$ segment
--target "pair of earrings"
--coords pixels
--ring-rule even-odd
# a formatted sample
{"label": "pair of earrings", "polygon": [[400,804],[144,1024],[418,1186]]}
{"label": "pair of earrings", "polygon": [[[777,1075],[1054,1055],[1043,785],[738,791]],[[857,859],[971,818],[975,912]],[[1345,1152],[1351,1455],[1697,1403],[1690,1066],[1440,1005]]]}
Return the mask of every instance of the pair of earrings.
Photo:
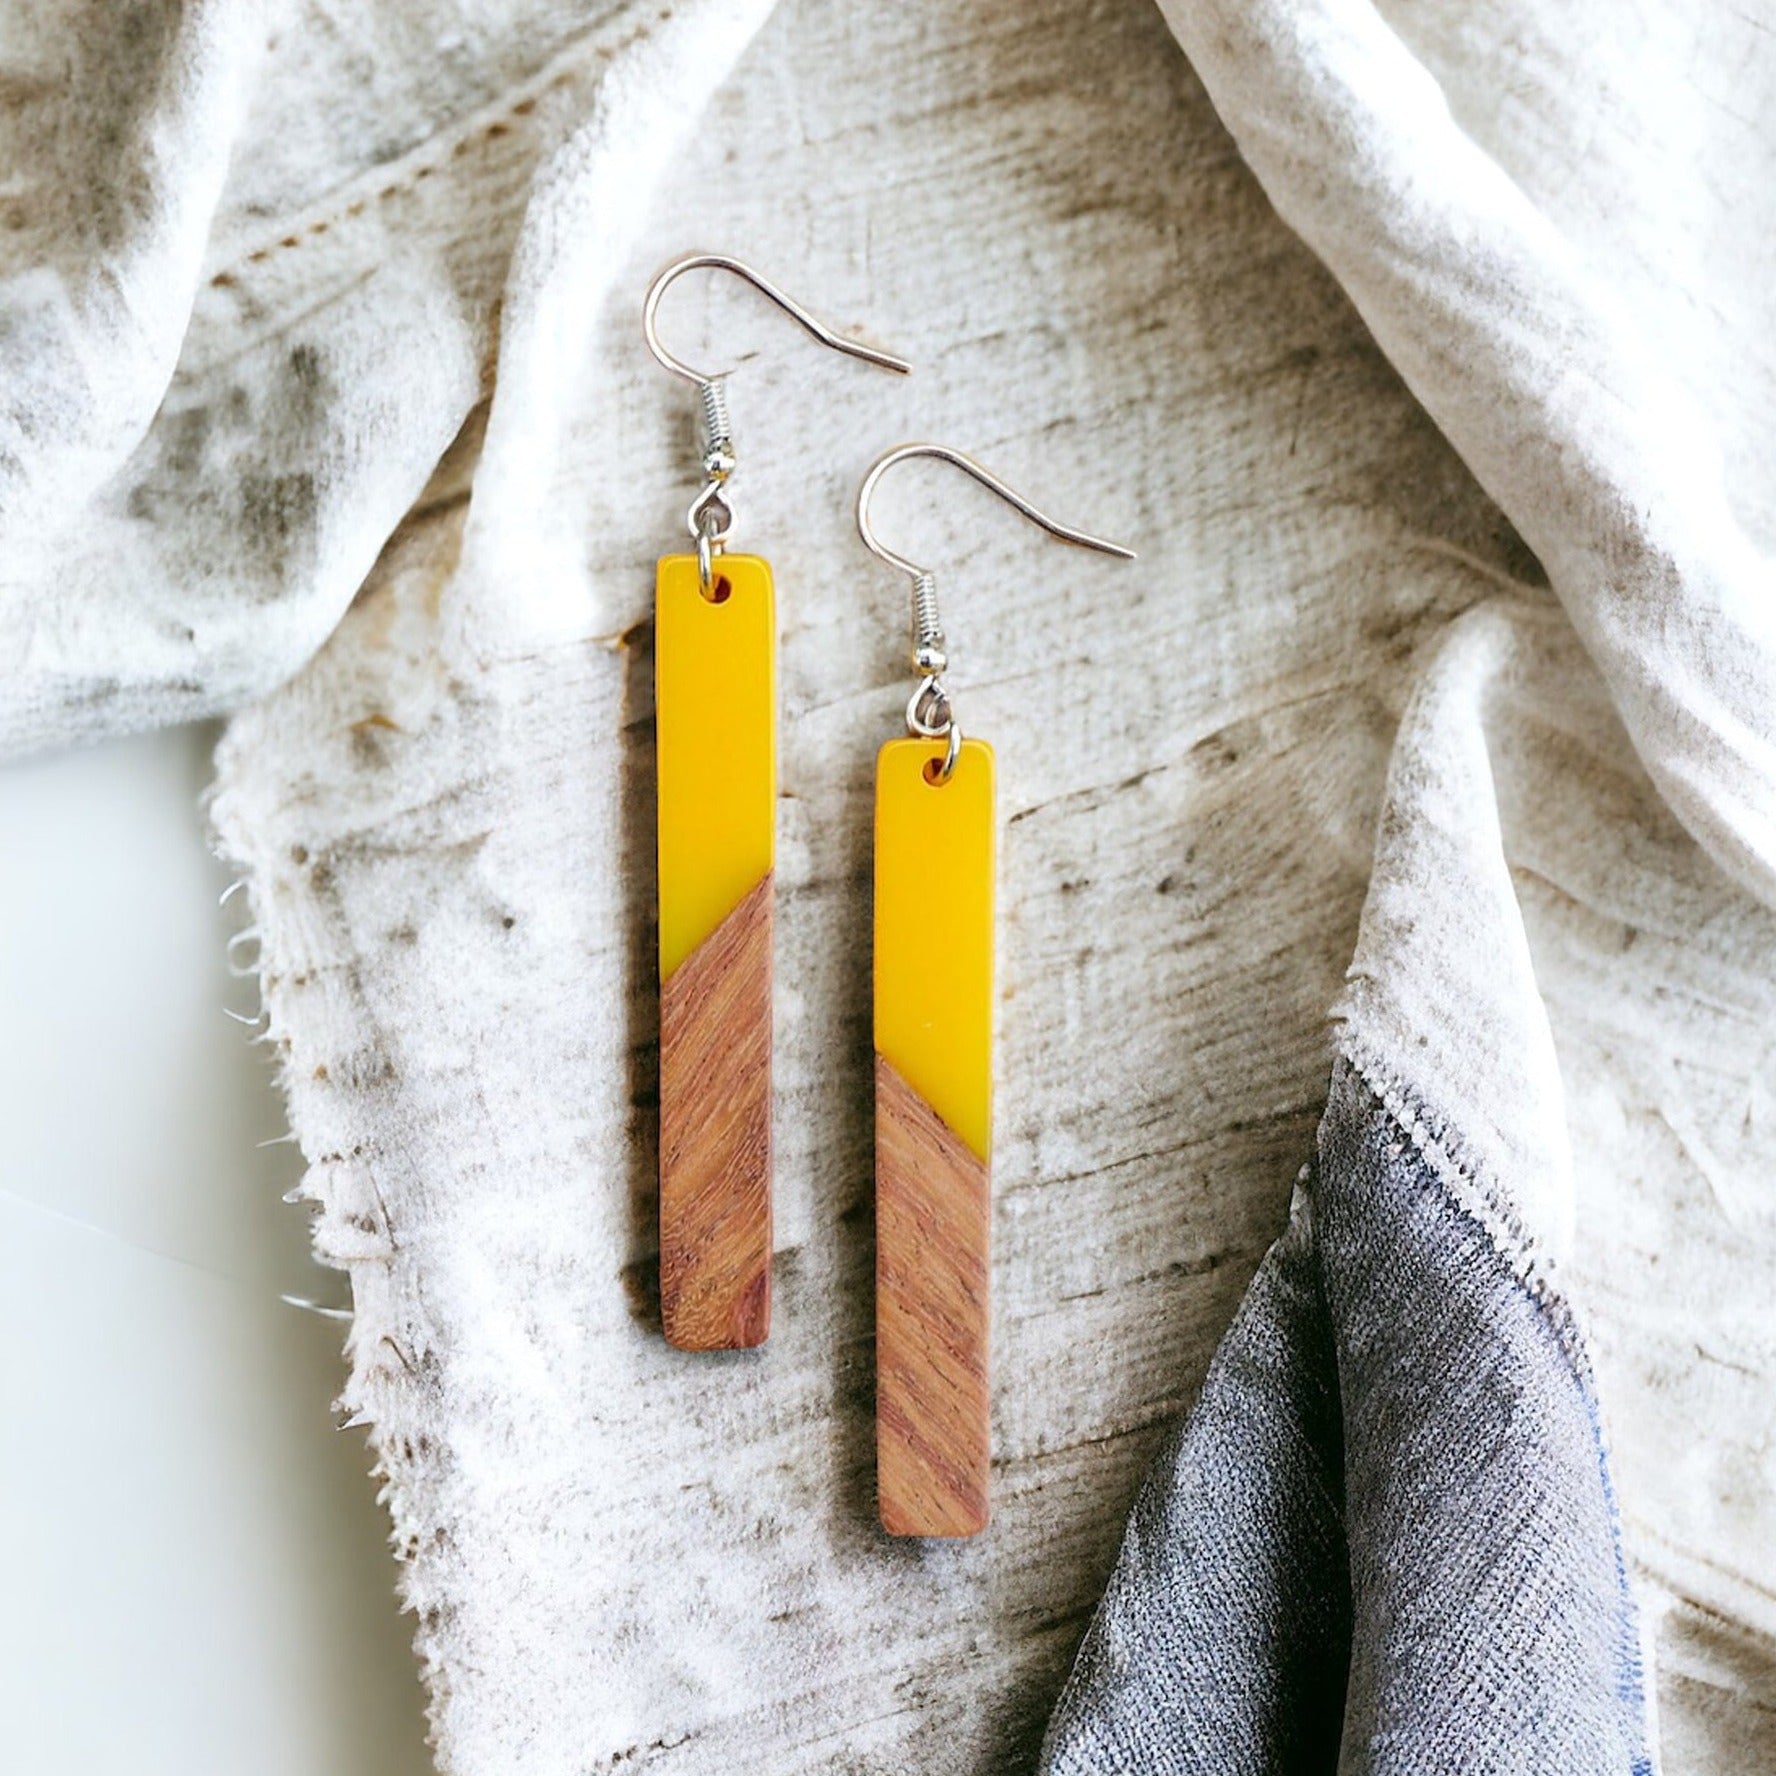
{"label": "pair of earrings", "polygon": [[[875,807],[874,981],[878,1499],[883,1528],[901,1536],[966,1536],[985,1526],[989,1461],[988,1308],[995,852],[995,756],[986,742],[962,736],[948,688],[934,574],[882,545],[870,523],[870,496],[895,463],[926,456],[958,467],[1057,539],[1128,559],[1133,552],[1054,522],[965,454],[937,444],[904,444],[877,459],[859,487],[855,517],[865,546],[912,579],[912,662],[918,680],[905,708],[906,736],[889,740],[878,753]],[[771,987],[775,800],[775,629],[773,576],[764,558],[730,552],[735,457],[723,375],[702,374],[664,350],[655,325],[661,296],[683,273],[704,268],[738,275],[831,349],[902,374],[904,361],[837,335],[739,259],[696,254],[666,266],[646,292],[643,337],[660,365],[697,386],[702,408],[704,481],[686,516],[695,551],[659,560],[655,607],[660,980],[660,1288],[666,1339],[690,1351],[750,1348],[768,1336],[771,1301]]]}

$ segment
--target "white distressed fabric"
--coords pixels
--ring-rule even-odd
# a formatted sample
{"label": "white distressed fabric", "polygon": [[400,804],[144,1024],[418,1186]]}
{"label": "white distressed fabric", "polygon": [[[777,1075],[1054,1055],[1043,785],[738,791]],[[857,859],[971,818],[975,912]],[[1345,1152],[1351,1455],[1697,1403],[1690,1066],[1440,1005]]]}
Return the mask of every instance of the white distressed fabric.
{"label": "white distressed fabric", "polygon": [[[1592,1334],[1628,1549],[1655,1633],[1667,1770],[1765,1769],[1776,1680],[1768,1293],[1776,1276],[1769,569],[1776,527],[1772,67],[1765,21],[1724,4],[1410,0],[1180,5],[1163,18],[1143,0],[825,5],[58,5],[0,19],[0,746],[12,753],[223,711],[216,827],[250,884],[267,1008],[324,1256],[349,1270],[356,1305],[344,1402],[367,1419],[430,1686],[439,1766],[456,1775],[1030,1768],[1157,1442],[1194,1396],[1312,1147],[1340,1025],[1487,1152]],[[962,722],[997,745],[1002,786],[993,1528],[971,1545],[894,1546],[872,1526],[867,969],[869,764],[903,702],[904,593],[854,542],[848,501],[873,454],[912,434],[964,446],[1063,516],[1139,546],[1135,568],[1060,552],[936,469],[884,489],[881,527],[940,568]],[[834,321],[912,359],[905,385],[819,351],[732,289],[676,290],[664,322],[685,357],[733,364],[741,543],[774,561],[782,600],[776,1331],[762,1354],[711,1363],[665,1349],[653,1300],[649,589],[695,484],[689,403],[639,348],[640,293],[659,263],[695,246],[741,253]],[[1434,1015],[1453,978],[1483,1040]]]}

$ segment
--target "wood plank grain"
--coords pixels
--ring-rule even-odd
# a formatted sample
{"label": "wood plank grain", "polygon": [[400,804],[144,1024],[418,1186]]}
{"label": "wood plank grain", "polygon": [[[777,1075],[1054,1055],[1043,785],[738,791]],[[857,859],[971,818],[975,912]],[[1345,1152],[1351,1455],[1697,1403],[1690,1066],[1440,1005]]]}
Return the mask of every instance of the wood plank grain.
{"label": "wood plank grain", "polygon": [[987,1523],[989,1460],[989,1193],[988,1167],[885,1060],[876,1056],[877,1392],[878,1507],[882,1526],[893,1535],[966,1537]]}
{"label": "wood plank grain", "polygon": [[768,873],[663,984],[661,997],[660,1280],[663,1328],[668,1342],[689,1351],[756,1347],[768,1336],[771,1305],[771,1001],[774,876]]}

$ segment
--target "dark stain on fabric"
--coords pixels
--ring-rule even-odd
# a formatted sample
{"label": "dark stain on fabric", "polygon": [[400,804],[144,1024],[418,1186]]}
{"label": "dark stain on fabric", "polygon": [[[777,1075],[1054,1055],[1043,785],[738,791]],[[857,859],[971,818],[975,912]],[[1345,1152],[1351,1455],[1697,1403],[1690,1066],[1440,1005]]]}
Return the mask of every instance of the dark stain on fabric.
{"label": "dark stain on fabric", "polygon": [[300,419],[311,420],[321,411],[322,399],[329,390],[331,381],[326,372],[323,358],[318,348],[311,343],[303,342],[293,346],[289,352],[283,394],[286,402]]}
{"label": "dark stain on fabric", "polygon": [[361,1090],[386,1087],[398,1081],[400,1075],[392,1055],[377,1042],[371,1041],[362,1045],[339,1059],[337,1070],[338,1082],[350,1089]]}
{"label": "dark stain on fabric", "polygon": [[244,532],[270,566],[281,569],[289,557],[294,542],[312,522],[318,506],[316,482],[313,473],[305,470],[286,473],[250,473],[243,477],[240,487],[240,516]]}
{"label": "dark stain on fabric", "polygon": [[212,425],[212,414],[207,406],[198,406],[176,412],[163,412],[160,421],[163,436],[162,461],[170,476],[181,478],[192,476],[199,468]]}

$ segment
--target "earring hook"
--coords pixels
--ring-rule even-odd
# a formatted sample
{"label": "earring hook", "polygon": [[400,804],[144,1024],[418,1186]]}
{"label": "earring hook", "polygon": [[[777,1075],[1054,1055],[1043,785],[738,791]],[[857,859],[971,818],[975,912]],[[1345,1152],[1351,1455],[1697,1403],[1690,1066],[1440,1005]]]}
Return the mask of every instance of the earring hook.
{"label": "earring hook", "polygon": [[663,368],[701,387],[720,382],[729,372],[704,373],[668,352],[660,342],[657,321],[658,308],[666,291],[682,274],[702,269],[726,271],[742,279],[787,314],[821,345],[900,374],[910,373],[911,365],[898,356],[841,336],[746,263],[734,257],[717,254],[691,254],[672,263],[655,276],[646,293],[643,311],[643,335],[650,351]]}
{"label": "earring hook", "polygon": [[938,773],[938,781],[947,781],[959,755],[962,736],[954,717],[953,701],[941,678],[948,664],[938,610],[935,573],[882,544],[870,518],[870,501],[882,477],[898,462],[923,457],[945,462],[963,471],[1052,537],[1072,545],[1130,560],[1135,559],[1134,550],[1066,525],[1047,515],[974,459],[950,447],[928,443],[908,443],[889,450],[875,461],[860,486],[856,503],[856,524],[864,545],[882,561],[909,575],[913,580],[912,663],[921,678],[906,707],[907,731],[915,737],[948,739],[947,753]]}
{"label": "earring hook", "polygon": [[864,543],[878,558],[918,580],[932,577],[931,572],[883,545],[876,533],[869,515],[869,503],[884,474],[898,462],[923,457],[938,460],[959,468],[1045,532],[1063,542],[1126,559],[1136,559],[1134,550],[1066,525],[1050,517],[974,459],[950,447],[928,443],[908,443],[887,451],[872,465],[860,487],[856,504],[857,527]]}
{"label": "earring hook", "polygon": [[696,269],[724,270],[738,277],[765,296],[820,343],[844,354],[903,375],[910,372],[910,365],[895,355],[841,336],[743,261],[724,254],[692,254],[667,265],[652,281],[643,300],[643,335],[648,348],[660,366],[697,386],[702,403],[704,484],[687,512],[687,525],[697,547],[700,583],[705,597],[713,590],[713,556],[725,549],[734,521],[734,503],[727,485],[737,465],[725,388],[726,371],[705,374],[667,351],[659,339],[657,319],[661,298],[677,278]]}

